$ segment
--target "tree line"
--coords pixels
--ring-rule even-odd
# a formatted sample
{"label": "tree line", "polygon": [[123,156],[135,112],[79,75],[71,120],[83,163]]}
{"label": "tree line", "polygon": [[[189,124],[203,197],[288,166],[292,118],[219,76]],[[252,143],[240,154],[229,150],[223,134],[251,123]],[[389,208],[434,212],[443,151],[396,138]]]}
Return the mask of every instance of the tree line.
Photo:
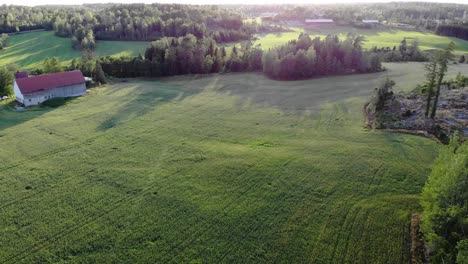
{"label": "tree line", "polygon": [[233,6],[232,8],[249,16],[257,16],[266,12],[273,12],[278,14],[273,18],[277,21],[303,21],[308,18],[317,18],[321,17],[334,19],[340,25],[352,25],[364,19],[377,19],[381,21],[410,24],[419,27],[425,27],[429,29],[434,29],[436,25],[436,21],[448,19],[451,20],[461,20],[468,11],[467,5],[446,3],[414,2],[399,2],[381,3],[355,3],[352,5],[334,4],[320,5],[274,5],[270,6],[260,5],[251,5]]}
{"label": "tree line", "polygon": [[245,40],[251,38],[253,33],[258,29],[257,25],[245,24],[241,15],[230,10],[213,6],[204,6],[169,4],[102,4],[98,5],[85,5],[77,7],[49,6],[28,7],[3,5],[0,11],[0,33],[7,33],[39,29],[54,30],[57,36],[72,38],[72,46],[77,49],[94,49],[96,40],[152,41],[165,37],[180,37],[191,34],[199,38],[210,36],[215,39],[218,43]]}
{"label": "tree line", "polygon": [[426,85],[426,95],[427,95],[425,111],[425,116],[434,119],[436,114],[440,92],[441,86],[446,73],[448,69],[448,62],[454,58],[453,53],[452,54],[455,44],[451,41],[448,46],[444,50],[438,51],[428,64],[425,65],[427,82]]}
{"label": "tree line", "polygon": [[393,46],[393,48],[387,47],[381,47],[381,48],[374,46],[370,51],[378,55],[383,62],[404,62],[413,61],[420,62],[427,61],[428,57],[419,49],[419,45],[417,40],[413,40],[409,45],[405,37],[400,43],[399,46]]}
{"label": "tree line", "polygon": [[442,147],[436,160],[431,173],[422,191],[421,203],[423,207],[422,230],[431,252],[431,260],[435,263],[456,263],[461,264],[468,263],[468,186],[468,142],[460,144],[457,134],[451,141],[449,145]]}
{"label": "tree line", "polygon": [[116,58],[112,57],[105,57],[100,59],[100,63],[105,73],[112,76],[121,77],[151,77],[168,76],[184,74],[198,74],[224,72],[257,71],[262,71],[262,56],[263,52],[259,46],[254,47],[250,41],[243,42],[240,46],[235,46],[229,51],[223,47],[218,47],[216,41],[209,37],[198,39],[193,35],[189,34],[185,36],[177,38],[173,37],[166,37],[151,43],[143,56],[133,58],[125,57]]}
{"label": "tree line", "polygon": [[459,23],[461,24],[447,24],[443,25],[443,24],[437,26],[435,32],[439,35],[453,37],[459,38],[464,40],[468,40],[468,24],[463,24]]}
{"label": "tree line", "polygon": [[307,34],[301,34],[297,40],[291,41],[285,45],[266,51],[263,58],[263,71],[268,77],[276,79],[291,80],[308,78],[318,76],[324,76],[336,74],[342,74],[372,72],[382,71],[382,67],[380,59],[377,55],[363,51],[362,46],[363,37],[350,35],[342,41],[336,36],[328,36],[322,40],[319,36],[313,39]]}

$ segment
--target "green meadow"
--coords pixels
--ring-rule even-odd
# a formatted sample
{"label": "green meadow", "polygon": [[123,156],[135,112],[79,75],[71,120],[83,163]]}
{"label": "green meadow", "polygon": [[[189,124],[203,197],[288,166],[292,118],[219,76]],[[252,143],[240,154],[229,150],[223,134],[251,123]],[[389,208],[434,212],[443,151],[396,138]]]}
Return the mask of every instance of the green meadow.
{"label": "green meadow", "polygon": [[[126,84],[115,80],[113,84],[93,89],[88,95],[71,100],[59,107],[34,107],[20,113],[4,102],[0,106],[0,231],[0,263],[396,263],[408,263],[408,226],[411,214],[421,210],[418,199],[438,149],[437,142],[421,137],[363,129],[362,104],[373,88],[385,75],[396,79],[398,91],[410,88],[406,81],[421,78],[422,64],[385,64],[389,70],[385,73],[333,77],[291,82],[272,81],[257,73],[172,77],[155,80],[131,79]],[[466,65],[456,65],[451,71],[467,70]]]}
{"label": "green meadow", "polygon": [[303,29],[304,28],[292,28],[292,31],[288,32],[264,34],[255,35],[258,39],[254,44],[259,44],[265,49],[274,47],[285,43],[291,40],[297,39],[301,32],[308,32],[313,37],[317,36],[324,37],[330,34],[334,34],[344,38],[349,33],[365,36],[364,48],[371,48],[375,46],[382,47],[389,47],[398,46],[403,39],[407,38],[410,44],[413,40],[417,40],[421,49],[423,50],[444,49],[451,40],[455,43],[455,48],[454,52],[459,53],[468,53],[468,41],[460,39],[435,35],[436,34],[417,31],[377,29],[358,29],[350,27],[340,27],[319,27]]}
{"label": "green meadow", "polygon": [[[80,57],[80,52],[72,48],[70,38],[62,38],[55,36],[52,31],[40,31],[10,36],[8,45],[5,49],[0,51],[0,65],[4,65],[12,63],[18,64],[21,68],[30,70],[40,67],[43,60],[49,57],[57,57],[66,64],[74,58]],[[143,54],[148,43],[146,42],[113,41],[97,41],[96,56],[135,56],[139,54]]]}

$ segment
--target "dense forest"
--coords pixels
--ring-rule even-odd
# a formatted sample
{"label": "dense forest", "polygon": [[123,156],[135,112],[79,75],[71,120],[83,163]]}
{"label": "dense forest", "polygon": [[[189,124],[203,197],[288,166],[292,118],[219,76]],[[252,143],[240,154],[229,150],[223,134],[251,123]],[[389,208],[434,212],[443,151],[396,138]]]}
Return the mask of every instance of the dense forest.
{"label": "dense forest", "polygon": [[[285,31],[281,26],[264,23],[259,24],[255,20],[248,23],[244,22],[244,18],[260,16],[264,12],[276,12],[275,21],[302,21],[306,18],[326,17],[334,19],[338,24],[351,25],[362,19],[377,19],[384,21],[403,23],[434,29],[439,21],[451,20],[458,21],[467,17],[468,8],[464,5],[429,3],[380,3],[378,4],[363,4],[345,5],[341,4],[325,5],[310,5],[298,6],[292,5],[258,6],[240,6],[236,5],[222,6],[206,6],[167,4],[93,4],[67,7],[63,6],[40,6],[32,7],[3,5],[0,9],[0,33],[10,33],[40,29],[54,30],[58,36],[72,38],[73,47],[77,49],[94,49],[96,40],[131,40],[152,41],[165,37],[180,37],[191,34],[198,38],[210,37],[218,43],[245,40],[250,39],[255,32]],[[460,34],[458,30],[449,26],[437,28],[441,34]]]}
{"label": "dense forest", "polygon": [[311,39],[308,34],[301,34],[297,40],[291,41],[285,45],[279,47],[266,52],[264,58],[264,65],[263,70],[265,74],[271,78],[287,80],[291,80],[308,78],[316,76],[323,76],[337,74],[375,72],[382,70],[380,59],[377,55],[370,54],[362,50],[362,45],[363,38],[359,36],[349,36],[341,42],[337,36],[328,36],[322,40],[318,37]]}
{"label": "dense forest", "polygon": [[153,42],[147,49],[144,57],[130,58],[116,58],[108,57],[100,59],[103,71],[109,75],[120,77],[138,77],[143,76],[150,77],[167,76],[192,73],[193,74],[224,72],[263,71],[270,78],[289,80],[301,79],[319,76],[380,71],[381,66],[379,57],[363,51],[361,46],[362,38],[349,36],[345,41],[340,41],[337,36],[329,36],[324,39],[316,38],[312,40],[308,34],[301,35],[297,41],[292,41],[281,47],[264,52],[259,46],[253,46],[249,40],[245,42],[239,47],[235,45],[229,55],[224,47],[218,47],[216,41],[211,38],[198,39],[192,34],[180,38],[169,37]]}
{"label": "dense forest", "polygon": [[229,55],[224,47],[218,47],[216,41],[209,37],[198,39],[192,34],[185,35],[187,36],[177,38],[173,37],[166,37],[152,43],[147,49],[144,57],[128,58],[123,57],[119,58],[108,57],[102,58],[99,61],[105,73],[109,75],[120,77],[135,77],[144,76],[148,77],[169,76],[183,74],[196,74],[222,72],[262,71],[262,50],[258,47],[253,47],[249,41],[242,44],[241,47],[234,46]]}
{"label": "dense forest", "polygon": [[449,24],[447,25],[438,25],[436,29],[436,34],[446,36],[454,37],[466,40],[468,40],[468,24]]}
{"label": "dense forest", "polygon": [[249,23],[244,23],[241,15],[227,9],[223,9],[213,6],[200,6],[169,4],[153,4],[149,5],[139,4],[107,4],[105,5],[87,5],[72,7],[53,7],[43,6],[35,7],[9,6],[3,5],[0,11],[0,33],[11,33],[38,29],[53,30],[57,36],[72,38],[73,47],[77,49],[94,49],[96,40],[129,40],[150,41],[159,39],[163,37],[179,37],[191,34],[198,38],[210,36],[219,43],[243,40],[249,39],[257,30],[276,30],[277,27],[265,25],[257,25],[256,21]]}

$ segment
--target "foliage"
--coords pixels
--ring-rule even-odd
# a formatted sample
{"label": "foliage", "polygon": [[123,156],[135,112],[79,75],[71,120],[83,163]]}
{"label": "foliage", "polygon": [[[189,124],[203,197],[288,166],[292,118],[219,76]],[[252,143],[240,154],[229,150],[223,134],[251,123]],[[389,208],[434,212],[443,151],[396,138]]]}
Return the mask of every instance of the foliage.
{"label": "foliage", "polygon": [[[279,13],[276,17],[277,21],[286,20],[303,20],[311,17],[311,14],[323,14],[325,17],[334,19],[337,23],[341,24],[352,25],[364,19],[377,19],[381,21],[385,21],[397,23],[404,23],[419,27],[425,27],[432,30],[436,24],[435,20],[443,20],[447,19],[451,20],[458,19],[462,19],[466,10],[466,5],[458,4],[438,3],[420,2],[416,3],[406,2],[392,2],[390,3],[353,3],[353,5],[332,4],[326,5],[311,5],[307,6],[301,5],[274,6],[274,11]],[[256,12],[268,12],[262,7],[261,11]]]}
{"label": "foliage", "polygon": [[438,51],[435,57],[435,59],[438,64],[438,70],[436,73],[435,93],[433,105],[431,111],[431,118],[434,118],[435,116],[438,105],[438,98],[439,100],[441,86],[445,75],[448,69],[448,65],[449,61],[453,59],[453,55],[454,43],[450,42],[447,47],[447,48],[442,51]]}
{"label": "foliage", "polygon": [[457,136],[455,137],[448,146],[442,148],[436,161],[431,174],[423,190],[421,202],[424,210],[422,228],[432,250],[432,259],[437,263],[466,263],[456,261],[458,255],[460,260],[467,256],[466,245],[468,222],[468,144],[466,143],[459,145]]}
{"label": "foliage", "polygon": [[42,69],[41,69],[43,73],[53,73],[62,72],[64,69],[61,63],[57,57],[50,57],[52,58],[47,58],[43,61],[42,65]]}
{"label": "foliage", "polygon": [[405,37],[401,42],[397,49],[396,45],[392,48],[388,47],[382,48],[375,47],[371,49],[371,52],[376,53],[382,61],[387,62],[394,62],[417,61],[427,61],[428,59],[421,51],[417,40],[414,40],[409,46]]}
{"label": "foliage", "polygon": [[[5,6],[6,13],[3,22],[0,26],[0,32],[14,32],[40,28],[53,29],[56,35],[62,37],[72,37],[72,47],[78,50],[88,49],[93,51],[96,47],[96,40],[141,40],[148,41],[158,39],[165,36],[172,37],[182,37],[188,34],[192,34],[198,38],[202,38],[211,34],[219,42],[247,39],[256,31],[256,25],[244,25],[240,15],[225,9],[209,6],[182,5],[172,4],[153,4],[149,5],[139,4],[104,4],[102,5],[91,5],[69,8],[64,6],[54,7],[42,6],[25,8],[20,6]],[[216,29],[208,32],[207,27]],[[21,27],[26,23],[29,27]]]}
{"label": "foliage", "polygon": [[361,43],[364,39],[359,36],[349,36],[341,42],[337,36],[328,36],[322,41],[318,36],[312,40],[308,34],[301,34],[297,41],[291,41],[287,44],[267,51],[264,55],[263,62],[263,68],[266,75],[271,78],[287,80],[302,79],[317,76],[323,76],[335,74],[339,74],[361,72],[377,72],[382,70],[380,59],[376,56],[366,53],[362,50]]}
{"label": "foliage", "polygon": [[394,94],[392,88],[396,85],[395,81],[387,77],[385,80],[382,80],[377,88],[374,89],[371,98],[367,104],[366,103],[365,109],[367,117],[366,121],[369,128],[381,128],[382,124],[382,116],[384,113],[384,107],[387,100]]}
{"label": "foliage", "polygon": [[1,68],[0,66],[0,96],[11,95],[13,94],[13,74],[12,72],[8,70],[6,66],[2,66]]}
{"label": "foliage", "polygon": [[0,50],[4,48],[8,45],[8,38],[9,38],[8,34],[2,33],[0,36]]}
{"label": "foliage", "polygon": [[101,84],[106,84],[107,82],[105,75],[105,74],[100,63],[98,62],[96,62],[95,72],[94,76],[95,76],[96,83],[97,82]]}
{"label": "foliage", "polygon": [[152,42],[145,52],[144,58],[140,57],[128,58],[130,57],[112,58],[108,57],[99,59],[103,69],[106,74],[118,77],[150,77],[168,76],[186,74],[201,74],[223,72],[258,71],[262,69],[261,59],[263,52],[259,47],[253,47],[250,42],[243,43],[240,48],[234,47],[230,55],[228,55],[224,47],[218,47],[216,41],[210,38],[197,39],[194,35],[188,34],[187,36],[176,38],[163,38],[157,41]]}
{"label": "foliage", "polygon": [[434,118],[436,113],[440,92],[440,88],[443,82],[444,77],[448,69],[449,60],[453,59],[453,53],[454,43],[450,42],[446,48],[441,51],[437,51],[436,55],[431,59],[431,62],[425,65],[426,70],[427,86],[427,96],[425,112],[425,116],[428,117]]}
{"label": "foliage", "polygon": [[461,24],[454,24],[438,25],[436,28],[436,34],[446,36],[454,37],[466,40],[468,40],[468,24],[463,24],[459,23]]}

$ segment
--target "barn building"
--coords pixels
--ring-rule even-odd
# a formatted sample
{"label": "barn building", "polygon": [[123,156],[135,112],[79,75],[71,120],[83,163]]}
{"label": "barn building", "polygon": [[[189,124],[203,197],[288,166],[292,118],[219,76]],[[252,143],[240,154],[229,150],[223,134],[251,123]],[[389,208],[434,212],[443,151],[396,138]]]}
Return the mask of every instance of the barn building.
{"label": "barn building", "polygon": [[74,97],[86,94],[86,90],[85,79],[80,70],[34,76],[30,76],[26,73],[19,73],[15,74],[14,89],[16,100],[26,106],[30,106],[39,104],[47,100],[58,97]]}
{"label": "barn building", "polygon": [[318,26],[325,25],[335,25],[335,23],[333,19],[306,19],[305,22],[306,25]]}

